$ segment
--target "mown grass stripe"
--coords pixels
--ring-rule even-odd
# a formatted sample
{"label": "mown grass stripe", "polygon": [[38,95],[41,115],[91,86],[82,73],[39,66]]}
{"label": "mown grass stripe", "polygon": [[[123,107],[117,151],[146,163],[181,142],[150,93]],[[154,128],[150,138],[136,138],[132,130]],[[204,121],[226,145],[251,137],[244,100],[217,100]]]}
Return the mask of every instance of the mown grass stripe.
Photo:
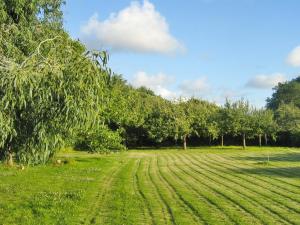
{"label": "mown grass stripe", "polygon": [[154,218],[152,210],[146,197],[141,187],[140,180],[138,173],[140,172],[141,164],[141,159],[138,159],[138,164],[137,169],[136,169],[134,178],[133,179],[135,180],[134,184],[135,182],[136,189],[139,195],[143,200],[144,204],[146,207],[147,213],[150,218],[151,224],[155,225],[156,224]]}
{"label": "mown grass stripe", "polygon": [[[166,198],[166,200],[169,204],[171,207],[173,211],[175,222],[178,224],[184,224],[188,225],[197,224],[205,224],[205,222],[191,210],[190,206],[186,205],[184,201],[182,201],[177,194],[161,175],[160,170],[160,166],[158,163],[158,159],[157,156],[155,160],[156,164],[152,166],[156,168],[156,175],[159,179],[160,181],[159,185],[161,189],[160,189]],[[164,187],[165,188],[169,191],[167,192],[163,192]]]}
{"label": "mown grass stripe", "polygon": [[[158,194],[161,200],[164,204],[165,208],[166,207],[170,217],[170,220],[172,224],[176,224],[176,223],[173,211],[172,210],[165,197],[160,190],[159,185],[155,182],[153,177],[152,176],[150,172],[150,169],[149,171],[149,175],[150,179],[156,190],[156,191]],[[152,165],[153,170],[155,171],[155,170],[156,164]],[[153,157],[151,160],[151,162],[153,161]],[[152,164],[154,164],[152,163],[150,164],[148,165],[150,166]],[[153,173],[156,174],[155,172]]]}
{"label": "mown grass stripe", "polygon": [[[295,209],[297,213],[300,213],[300,202],[298,198],[295,195],[291,196],[290,195],[277,190],[271,185],[266,181],[261,181],[255,177],[255,179],[251,178],[253,177],[246,174],[247,176],[243,176],[239,174],[235,171],[228,167],[226,167],[226,170],[230,170],[236,173],[234,175],[245,181],[248,185],[252,186],[254,185],[263,186],[265,187],[264,191],[267,193],[260,193],[263,195],[267,198],[275,198],[275,201],[286,206],[288,208],[295,211]],[[224,165],[221,166],[221,165],[217,163],[213,160],[206,156],[205,161],[205,162],[209,161],[210,163],[216,167],[219,167],[215,170],[221,170],[225,172],[226,172],[224,169]],[[288,202],[284,200],[282,201],[278,200],[274,197],[280,197],[285,199],[289,201]],[[259,191],[260,190],[255,187],[255,191]],[[293,205],[286,205],[286,203],[290,203]]]}
{"label": "mown grass stripe", "polygon": [[[172,205],[174,209],[174,206],[179,205],[181,206],[177,212],[175,212],[175,218],[177,222],[178,220],[178,224],[189,224],[187,225],[194,224],[205,224],[205,222],[199,215],[195,214],[190,205],[187,205],[185,201],[179,196],[161,174],[161,165],[159,165],[158,157],[157,159],[156,157],[156,162],[158,174],[159,177],[164,186],[167,187],[167,188],[172,195],[172,199],[168,199],[173,203]],[[193,218],[193,224],[192,222],[189,218]]]}
{"label": "mown grass stripe", "polygon": [[[284,175],[281,177],[289,177],[289,175],[299,175],[298,172],[295,171],[295,172],[287,170],[290,168],[285,168],[277,167],[279,168],[275,171],[270,172],[279,175]],[[279,152],[281,153],[276,152],[276,153],[273,152],[271,156],[269,153],[269,162],[272,163],[277,161],[272,159],[274,158],[273,157],[279,158],[280,156],[280,161],[284,162],[285,160],[289,161],[291,156],[282,156],[286,154],[285,152]],[[243,159],[239,159],[240,158],[238,157],[243,158],[238,155],[234,154],[236,155],[232,155],[228,158],[234,159],[236,161],[241,161],[245,164],[249,164],[250,165],[258,161],[254,159],[252,161],[251,158],[252,157],[256,158],[255,157],[256,154],[253,155],[253,154],[248,157],[248,159],[247,160],[247,156]],[[267,156],[265,156],[265,161],[267,161]],[[235,158],[239,158],[237,159]]]}
{"label": "mown grass stripe", "polygon": [[[264,224],[265,219],[263,218],[257,217],[252,211],[248,209],[248,207],[243,204],[240,200],[244,198],[244,196],[239,197],[233,194],[229,194],[225,191],[229,189],[226,185],[225,189],[219,189],[214,186],[218,186],[221,185],[213,180],[216,183],[211,184],[207,175],[200,173],[193,168],[188,164],[184,162],[183,163],[181,158],[180,161],[182,162],[178,163],[174,162],[175,165],[186,175],[186,179],[190,178],[190,177],[196,180],[199,188],[199,189],[204,187],[203,186],[213,192],[216,197],[217,195],[219,203],[223,198],[226,203],[224,206],[224,211],[229,211],[228,206],[233,205],[235,206],[234,212],[228,212],[232,214],[232,218],[236,219],[235,216],[242,216],[240,215],[243,211],[245,214],[242,219],[245,219],[246,217],[250,217],[254,218],[259,221],[260,221],[260,223]],[[242,222],[242,224],[249,224],[249,220],[248,222]],[[238,200],[233,197],[238,197],[239,200]],[[183,167],[187,167],[184,170]],[[270,223],[271,225],[274,221]],[[257,205],[254,206],[257,207]],[[238,222],[241,223],[241,221]],[[252,221],[251,224],[253,223]]]}
{"label": "mown grass stripe", "polygon": [[[265,202],[265,203],[261,205],[266,205],[269,210],[283,219],[293,224],[295,224],[295,220],[289,218],[289,217],[293,212],[295,215],[295,210],[289,208],[284,206],[276,201],[273,197],[267,197],[261,194],[262,193],[257,193],[257,191],[260,187],[258,186],[254,187],[254,191],[251,187],[250,189],[249,186],[252,187],[250,183],[246,186],[241,183],[243,182],[237,182],[231,179],[230,182],[234,183],[234,184],[243,187],[237,189],[245,191],[246,190],[250,191],[250,196],[247,194],[250,198],[255,198],[257,202]],[[226,175],[226,171],[223,171],[222,175],[219,174],[219,176],[225,180],[229,178],[226,176],[233,176],[230,174]],[[211,168],[212,165],[207,164],[203,161],[200,161],[200,163],[204,164],[208,167]],[[218,175],[219,170],[218,172],[217,172],[209,170],[207,170]],[[258,197],[259,194],[262,197]],[[276,204],[273,204],[275,200]],[[286,215],[281,215],[284,213]],[[285,212],[280,212],[283,211]]]}
{"label": "mown grass stripe", "polygon": [[90,212],[92,213],[88,214],[93,216],[86,217],[86,218],[83,222],[83,224],[95,224],[98,216],[100,212],[102,207],[103,207],[104,199],[107,197],[109,188],[111,185],[111,184],[115,178],[116,174],[118,174],[122,169],[124,167],[128,164],[128,160],[127,162],[122,164],[122,166],[115,168],[117,169],[112,170],[109,172],[108,173],[104,179],[104,181],[99,188],[99,191],[95,197],[95,199],[94,203],[90,209]]}
{"label": "mown grass stripe", "polygon": [[[286,177],[287,178],[291,175],[299,176],[300,175],[296,172],[291,171],[288,169],[292,167],[286,168],[277,167],[275,171],[272,170],[272,168],[266,168],[267,171],[271,174],[282,175],[282,177]],[[246,161],[245,164],[251,165],[251,163]],[[295,186],[300,187],[299,185],[295,184],[293,185],[297,185]],[[282,179],[283,178],[279,179],[282,180]]]}
{"label": "mown grass stripe", "polygon": [[[287,222],[291,224],[295,224],[296,223],[292,220],[282,215],[278,212],[279,208],[283,208],[279,205],[274,205],[274,202],[268,199],[263,200],[267,202],[264,203],[266,204],[262,204],[261,202],[263,199],[258,197],[256,192],[246,187],[239,183],[241,182],[236,182],[228,181],[228,179],[214,171],[209,170],[209,165],[206,164],[206,165],[204,168],[202,164],[200,167],[200,163],[205,164],[204,162],[202,161],[198,161],[196,157],[192,158],[195,159],[199,162],[198,163],[194,163],[191,161],[192,164],[200,169],[205,171],[209,173],[211,175],[205,175],[216,182],[218,182],[214,179],[211,177],[215,177],[212,175],[219,176],[220,180],[219,183],[223,185],[227,186],[227,188],[230,188],[236,192],[242,195],[246,198],[252,201],[252,203],[257,204],[255,203],[260,203],[260,205],[260,206],[269,211],[269,213],[273,214],[273,215],[278,217],[282,220]],[[224,183],[229,183],[230,184],[226,184]],[[200,172],[202,171],[196,170]],[[234,186],[239,186],[237,187]],[[246,192],[251,192],[249,193]]]}
{"label": "mown grass stripe", "polygon": [[135,170],[137,163],[136,158],[131,158],[126,166],[122,170],[118,175],[112,184],[109,194],[109,198],[105,202],[106,206],[105,210],[102,211],[101,215],[102,217],[101,224],[146,224],[143,217],[143,202],[141,198],[135,193],[134,188],[134,183],[133,179]]}
{"label": "mown grass stripe", "polygon": [[[202,176],[209,183],[210,181],[210,186],[215,189],[218,190],[237,204],[238,204],[254,216],[258,218],[259,218],[262,223],[274,224],[274,213],[269,209],[258,203],[258,202],[247,195],[244,194],[242,190],[238,189],[237,189],[232,185],[224,183],[227,180],[217,178],[211,174],[209,174],[206,170],[206,168],[201,167],[197,164],[191,161],[186,162],[194,172],[200,175],[199,178]],[[277,220],[282,221],[282,223],[285,223],[290,224],[289,222],[279,216],[278,216]],[[260,207],[260,211],[256,209]],[[239,200],[235,199],[239,197]],[[265,212],[263,213],[260,212]]]}
{"label": "mown grass stripe", "polygon": [[[187,181],[179,174],[174,170],[170,168],[169,164],[168,163],[168,167],[171,172],[179,179],[195,192],[195,193],[206,201],[210,206],[215,208],[221,213],[225,216],[226,220],[227,221],[223,223],[235,224],[239,224],[240,221],[235,219],[238,217],[235,217],[231,214],[227,214],[226,212],[228,208],[228,204],[227,207],[227,208],[220,206],[221,205],[217,204],[221,202],[217,201],[211,197],[212,194],[206,191],[204,195],[202,192],[198,189],[200,188],[195,188],[195,187],[192,183]],[[179,167],[175,164],[174,164],[176,168],[177,169],[181,170],[186,175],[185,177],[188,181],[191,177],[192,178],[195,180],[198,180],[193,177],[193,176],[189,174],[184,170],[180,167]],[[215,195],[218,193],[214,192],[213,194]],[[173,159],[175,158],[171,157],[169,157]]]}
{"label": "mown grass stripe", "polygon": [[207,225],[209,224],[191,203],[186,200],[178,191],[174,185],[165,177],[161,170],[162,165],[161,167],[159,164],[158,157],[157,160],[157,164],[158,172],[160,176],[165,182],[172,190],[176,195],[185,205],[193,214],[193,215],[197,217],[201,223]]}
{"label": "mown grass stripe", "polygon": [[[190,173],[193,172],[193,173],[198,176],[194,176],[194,177],[198,182],[199,185],[203,184],[204,185],[221,196],[229,202],[236,205],[242,212],[246,213],[245,217],[247,217],[252,218],[256,220],[255,224],[259,222],[261,224],[272,224],[275,222],[272,220],[266,220],[266,218],[256,214],[257,207],[259,207],[259,205],[254,203],[248,199],[247,198],[247,202],[244,195],[233,193],[234,190],[232,190],[227,186],[213,179],[202,172],[197,170],[191,166],[191,162],[187,163],[182,162],[183,165],[186,166],[191,169]],[[253,222],[249,223],[252,224]],[[269,221],[269,223],[266,222]]]}
{"label": "mown grass stripe", "polygon": [[[265,176],[261,176],[253,174],[250,174],[243,171],[240,169],[245,169],[244,164],[237,163],[229,160],[222,157],[215,156],[213,159],[209,155],[205,156],[207,157],[216,164],[222,167],[223,166],[225,165],[230,170],[234,172],[238,172],[242,174],[246,174],[248,178],[249,177],[254,177],[253,181],[258,180],[262,182],[269,183],[267,184],[272,185],[274,190],[283,192],[284,195],[288,195],[287,191],[290,193],[292,193],[291,198],[295,199],[295,195],[300,196],[300,188],[293,189],[296,188],[292,185],[293,186],[286,186],[291,184],[286,184],[286,182],[280,180],[280,183],[276,178]],[[285,183],[283,187],[281,183]],[[253,169],[253,165],[248,165],[252,167]],[[236,166],[236,165],[240,165],[241,167]],[[297,197],[299,203],[299,197],[298,198]],[[236,170],[234,169],[232,168],[236,168]],[[226,162],[223,161],[225,160]],[[248,169],[250,168],[245,168]]]}
{"label": "mown grass stripe", "polygon": [[165,224],[169,224],[170,218],[167,208],[164,203],[160,197],[158,192],[155,186],[151,180],[150,169],[150,158],[146,157],[143,164],[144,176],[140,176],[141,183],[143,184],[143,188],[142,188],[149,203],[150,207],[152,210],[154,215],[154,219],[157,224],[161,224],[161,223]]}
{"label": "mown grass stripe", "polygon": [[[300,188],[300,185],[293,183],[290,182],[292,181],[289,181],[278,178],[271,176],[273,177],[267,177],[265,176],[266,179],[271,179],[278,182],[275,183],[280,187],[279,185],[282,183],[286,184],[284,185],[289,185],[291,187],[296,188],[293,190],[290,191],[297,194],[299,194],[300,192],[299,193]],[[247,165],[251,167],[253,167],[253,164],[248,163],[243,161],[243,163],[241,163],[236,160],[235,159],[235,164],[238,165],[244,166]],[[215,157],[221,159],[223,161],[232,162],[232,159],[228,159],[228,157],[223,157],[219,155],[215,155]],[[275,171],[270,171],[269,169],[269,174],[272,175],[273,175]],[[240,169],[240,167],[234,166],[236,168]],[[289,176],[289,174],[285,174],[284,176]],[[264,168],[267,169],[268,171],[268,168]],[[230,158],[232,158],[231,156]],[[298,175],[297,173],[296,175]]]}
{"label": "mown grass stripe", "polygon": [[[231,175],[232,174],[227,174],[225,170],[220,174],[219,175],[219,170],[223,171],[220,169],[218,170],[213,170],[215,171],[209,170],[209,171],[223,177],[223,180],[228,179],[233,183],[249,191],[251,195],[255,197],[257,202],[265,202],[264,205],[268,205],[268,208],[278,215],[279,215],[286,220],[291,222],[292,223],[297,223],[297,219],[293,219],[292,215],[298,215],[298,206],[294,204],[293,206],[287,205],[285,205],[289,203],[287,198],[286,201],[282,200],[278,200],[277,196],[263,194],[265,193],[261,191],[260,190],[260,186],[252,186],[254,185],[249,182],[246,186],[243,182],[239,182],[235,181],[235,176]],[[206,162],[201,161],[202,165],[204,164],[211,169],[212,165],[211,164],[207,164]],[[232,179],[227,176],[229,176],[234,177]],[[239,179],[243,180],[240,176]],[[292,217],[291,219],[288,217]],[[265,190],[262,191],[266,191],[266,188]]]}

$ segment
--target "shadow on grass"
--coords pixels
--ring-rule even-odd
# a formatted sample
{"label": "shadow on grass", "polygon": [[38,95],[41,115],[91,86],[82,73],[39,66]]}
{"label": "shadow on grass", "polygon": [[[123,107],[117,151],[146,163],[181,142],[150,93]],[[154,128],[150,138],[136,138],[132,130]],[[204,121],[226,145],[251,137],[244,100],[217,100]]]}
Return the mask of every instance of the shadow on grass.
{"label": "shadow on grass", "polygon": [[[269,157],[269,161],[272,162],[300,162],[300,153],[285,153],[283,154],[278,154],[274,155],[270,154]],[[264,154],[264,156],[251,156],[235,157],[233,158],[240,160],[256,161],[260,162],[261,161],[266,161],[268,156],[266,155],[268,154]]]}
{"label": "shadow on grass", "polygon": [[240,173],[253,174],[257,175],[270,176],[286,178],[300,178],[300,167],[275,167],[277,168],[271,167],[267,167],[263,168],[244,168],[236,169],[236,172]]}

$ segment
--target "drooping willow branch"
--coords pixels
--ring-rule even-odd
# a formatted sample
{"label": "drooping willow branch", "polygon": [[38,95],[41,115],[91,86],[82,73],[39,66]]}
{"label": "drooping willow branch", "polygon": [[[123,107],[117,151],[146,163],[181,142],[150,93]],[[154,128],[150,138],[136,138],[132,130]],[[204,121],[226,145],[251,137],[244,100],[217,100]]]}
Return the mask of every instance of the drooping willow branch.
{"label": "drooping willow branch", "polygon": [[51,68],[51,65],[50,64],[46,62],[46,58],[40,53],[40,49],[41,47],[44,43],[53,41],[59,38],[61,38],[61,36],[55,36],[54,38],[50,38],[42,41],[43,42],[40,42],[33,54],[28,57],[28,58],[24,60],[20,66],[20,68],[21,68],[25,67],[27,62],[32,58],[37,55],[41,56],[44,61],[44,63],[48,64]]}

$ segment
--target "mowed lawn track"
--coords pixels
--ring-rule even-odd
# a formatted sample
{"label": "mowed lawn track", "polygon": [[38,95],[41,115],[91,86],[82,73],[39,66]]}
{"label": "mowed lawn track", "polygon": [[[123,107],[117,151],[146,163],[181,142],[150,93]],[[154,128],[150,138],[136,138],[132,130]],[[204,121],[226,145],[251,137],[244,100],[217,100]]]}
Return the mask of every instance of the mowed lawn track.
{"label": "mowed lawn track", "polygon": [[23,170],[13,169],[0,164],[0,224],[113,224],[117,225],[126,224],[134,225],[145,224],[289,224],[300,224],[300,150],[284,148],[251,148],[247,150],[233,149],[204,148],[184,151],[180,150],[138,150],[104,156],[75,152],[61,154],[59,158],[67,160],[65,165],[51,165],[27,168]]}

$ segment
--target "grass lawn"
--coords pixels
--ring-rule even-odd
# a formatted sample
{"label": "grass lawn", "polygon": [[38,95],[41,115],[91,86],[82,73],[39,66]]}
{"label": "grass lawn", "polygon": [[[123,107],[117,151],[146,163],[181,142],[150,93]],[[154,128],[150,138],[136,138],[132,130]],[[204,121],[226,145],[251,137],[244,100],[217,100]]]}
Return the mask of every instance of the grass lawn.
{"label": "grass lawn", "polygon": [[63,160],[68,159],[66,164],[31,167],[22,170],[15,168],[9,168],[0,164],[0,225],[27,224],[112,224],[118,225],[125,224],[135,225],[146,224],[246,224],[300,224],[300,149],[292,148],[249,148],[245,150],[228,147],[224,149],[216,148],[203,148],[187,150],[136,150],[104,156],[77,152],[62,153],[57,157]]}

